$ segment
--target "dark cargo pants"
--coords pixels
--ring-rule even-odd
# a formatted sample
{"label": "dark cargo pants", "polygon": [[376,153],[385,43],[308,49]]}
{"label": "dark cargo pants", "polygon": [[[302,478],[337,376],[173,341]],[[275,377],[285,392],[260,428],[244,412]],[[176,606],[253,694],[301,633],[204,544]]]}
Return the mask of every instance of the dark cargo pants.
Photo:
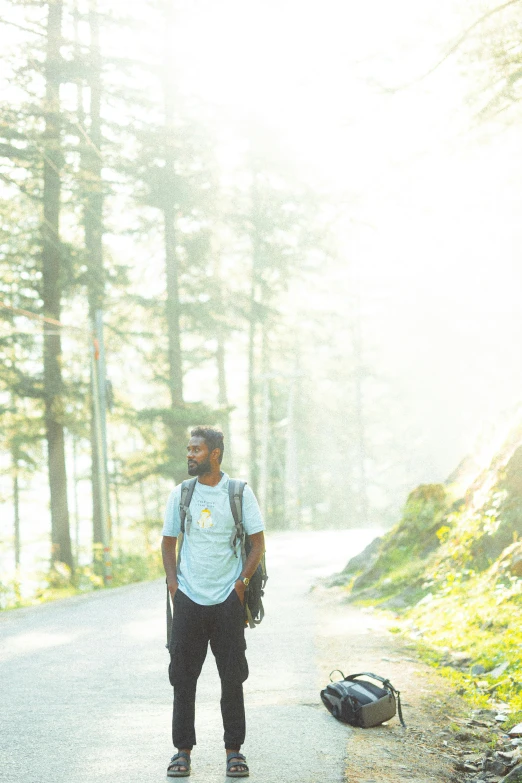
{"label": "dark cargo pants", "polygon": [[244,637],[244,609],[234,589],[224,603],[210,606],[203,606],[195,603],[178,589],[175,594],[172,633],[169,648],[171,659],[169,667],[169,678],[174,690],[172,733],[173,744],[177,748],[191,749],[196,743],[195,724],[195,702],[197,681],[206,657],[209,642],[215,658],[221,682],[221,708],[224,730],[224,744],[227,749],[238,750],[245,740],[245,715],[243,693],[243,682],[248,678],[248,666],[245,655],[246,644]]}

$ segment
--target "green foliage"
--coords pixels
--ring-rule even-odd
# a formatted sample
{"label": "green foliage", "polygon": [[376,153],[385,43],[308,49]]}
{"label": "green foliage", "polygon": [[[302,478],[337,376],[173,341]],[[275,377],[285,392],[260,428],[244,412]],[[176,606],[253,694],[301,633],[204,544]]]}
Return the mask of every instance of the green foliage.
{"label": "green foliage", "polygon": [[[517,540],[522,508],[522,447],[518,447],[522,435],[511,437],[486,472],[481,473],[461,503],[449,502],[447,491],[437,485],[418,488],[409,496],[401,522],[382,539],[376,559],[348,588],[352,598],[364,603],[393,608],[403,613],[401,629],[405,633],[414,633],[421,659],[438,668],[454,684],[456,691],[476,706],[487,707],[499,701],[509,704],[511,712],[507,726],[515,724],[522,713],[522,626],[519,619],[522,606],[522,542]],[[473,664],[481,664],[485,670],[483,674],[472,674]],[[348,563],[347,576],[352,573]]]}
{"label": "green foliage", "polygon": [[448,501],[445,489],[442,485],[421,485],[409,494],[401,521],[388,533],[382,539],[377,557],[354,581],[350,591],[354,594],[367,588],[377,591],[381,599],[388,598],[406,588],[414,588],[409,600],[419,600],[422,596],[421,584],[424,580],[425,560],[429,553],[439,546],[439,538],[437,534],[445,517]]}
{"label": "green foliage", "polygon": [[[19,580],[4,581],[0,583],[0,610],[14,609],[66,598],[75,595],[104,589],[103,578],[92,566],[82,566],[75,569],[74,577],[72,577],[69,569],[62,563],[55,563],[49,572],[30,575],[32,579],[39,584],[33,595],[22,596],[21,587]],[[156,548],[145,552],[121,553],[112,558],[113,577],[110,587],[117,587],[137,582],[156,579],[164,575],[160,549]]]}
{"label": "green foliage", "polygon": [[136,582],[145,581],[158,578],[164,575],[162,560],[160,550],[148,552],[146,555],[135,553],[122,553],[113,559],[113,575],[112,586],[120,586]]}

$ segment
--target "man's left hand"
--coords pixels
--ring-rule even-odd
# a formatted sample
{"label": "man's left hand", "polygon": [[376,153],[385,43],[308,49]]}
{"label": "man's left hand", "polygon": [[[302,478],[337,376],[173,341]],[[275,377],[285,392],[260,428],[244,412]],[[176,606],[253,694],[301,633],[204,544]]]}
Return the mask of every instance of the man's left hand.
{"label": "man's left hand", "polygon": [[234,588],[237,594],[242,605],[244,605],[245,596],[246,588],[242,580],[238,579],[235,583]]}

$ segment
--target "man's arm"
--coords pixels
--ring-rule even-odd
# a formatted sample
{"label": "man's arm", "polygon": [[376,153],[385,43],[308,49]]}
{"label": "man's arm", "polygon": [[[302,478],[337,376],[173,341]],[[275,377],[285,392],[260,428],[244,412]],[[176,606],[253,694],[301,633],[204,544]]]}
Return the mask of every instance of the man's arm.
{"label": "man's arm", "polygon": [[[255,572],[265,551],[264,531],[250,535],[251,548],[248,556],[241,573],[241,577],[246,577],[251,578]],[[239,596],[243,604],[246,587],[243,582],[238,579],[235,584],[235,589]]]}
{"label": "man's arm", "polygon": [[161,547],[163,563],[166,575],[167,583],[172,598],[172,600],[178,587],[177,572],[177,559],[176,555],[177,537],[163,536]]}

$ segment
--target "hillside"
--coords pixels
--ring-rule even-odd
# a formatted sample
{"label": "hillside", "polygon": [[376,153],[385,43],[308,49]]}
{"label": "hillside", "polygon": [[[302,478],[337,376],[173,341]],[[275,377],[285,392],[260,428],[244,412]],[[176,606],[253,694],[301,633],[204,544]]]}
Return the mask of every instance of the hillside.
{"label": "hillside", "polygon": [[401,520],[387,534],[371,543],[363,553],[349,561],[347,567],[330,582],[347,590],[350,601],[393,611],[397,617],[397,631],[416,639],[425,658],[454,680],[457,689],[477,706],[497,708],[506,719],[502,724],[506,729],[522,719],[522,625],[519,618],[522,605],[522,427],[517,423],[502,444],[466,459],[445,484],[421,485],[409,494]]}

